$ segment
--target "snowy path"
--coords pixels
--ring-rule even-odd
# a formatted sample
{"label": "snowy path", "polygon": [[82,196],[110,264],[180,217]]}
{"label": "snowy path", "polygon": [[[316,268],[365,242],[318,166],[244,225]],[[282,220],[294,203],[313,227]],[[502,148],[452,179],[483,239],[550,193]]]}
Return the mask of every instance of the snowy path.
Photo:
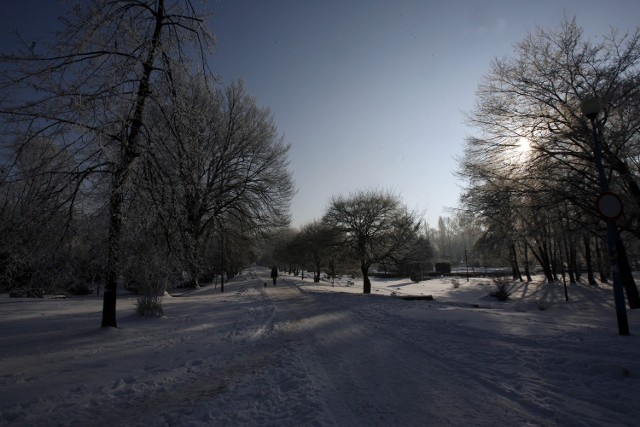
{"label": "snowy path", "polygon": [[335,310],[327,311],[328,304],[318,304],[314,301],[318,296],[300,295],[297,289],[288,287],[270,291],[270,295],[275,304],[283,313],[282,317],[289,320],[286,330],[291,340],[297,344],[299,353],[306,362],[311,377],[322,391],[321,397],[338,425],[358,425],[360,420],[366,419],[369,425],[421,425],[426,419],[435,425],[459,425],[474,420],[476,408],[470,407],[464,396],[459,396],[460,383],[465,381],[466,373],[449,367],[429,353],[434,343],[419,336],[426,331],[413,330],[407,333],[379,321],[371,310],[346,309],[334,301]]}
{"label": "snowy path", "polygon": [[[594,354],[582,368],[593,377],[585,382],[583,376],[575,378],[566,368],[586,356],[574,354],[574,345],[564,350],[553,324],[539,324],[536,316],[512,326],[504,313],[486,311],[481,342],[477,338],[479,330],[462,321],[411,315],[417,310],[424,312],[426,301],[411,302],[383,297],[302,292],[296,285],[298,280],[281,279],[278,286],[251,294],[269,315],[261,318],[266,322],[257,328],[256,354],[270,354],[267,376],[273,382],[264,384],[249,381],[243,385],[247,396],[257,399],[243,417],[233,414],[229,419],[230,424],[327,425],[423,425],[427,421],[431,425],[605,425],[617,419],[624,425],[629,418],[625,412],[634,407],[639,391],[637,381],[622,390],[598,381],[609,380],[609,375],[621,381],[630,368],[607,353],[603,355]],[[615,408],[609,411],[580,390],[602,387],[598,400]],[[556,372],[549,371],[549,366],[556,366]]]}
{"label": "snowy path", "polygon": [[[325,402],[337,425],[360,425],[364,419],[367,425],[451,425],[525,424],[541,420],[532,419],[512,400],[509,392],[500,389],[474,372],[465,363],[456,363],[452,358],[457,352],[464,351],[464,339],[459,339],[460,349],[451,348],[450,335],[456,332],[410,321],[403,326],[397,322],[385,322],[394,306],[387,298],[377,298],[379,304],[340,304],[342,298],[330,295],[301,295],[297,289],[289,287],[269,291],[269,295],[287,323],[286,331],[291,340],[297,344],[300,358],[305,361],[312,379],[323,392],[319,397]],[[317,298],[330,298],[331,302],[318,303]],[[367,298],[355,296],[356,300]],[[335,308],[327,312],[327,307]]]}
{"label": "snowy path", "polygon": [[228,282],[224,295],[212,286],[164,300],[165,318],[141,319],[132,313],[134,298],[119,300],[120,329],[98,329],[101,299],[93,297],[65,300],[0,299],[0,425],[121,425],[258,426],[577,425],[634,425],[640,417],[640,367],[638,336],[619,338],[609,327],[610,317],[594,317],[580,297],[599,290],[573,288],[574,305],[559,305],[550,311],[511,309],[483,309],[449,301],[410,301],[382,296],[309,291],[296,279],[281,276],[276,287],[263,287],[269,270],[257,269]]}

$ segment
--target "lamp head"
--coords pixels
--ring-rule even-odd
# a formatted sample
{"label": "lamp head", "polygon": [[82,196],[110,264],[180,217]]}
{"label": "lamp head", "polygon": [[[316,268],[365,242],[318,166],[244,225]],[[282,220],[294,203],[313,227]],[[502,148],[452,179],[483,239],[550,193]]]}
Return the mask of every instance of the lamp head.
{"label": "lamp head", "polygon": [[591,120],[594,120],[602,109],[602,105],[600,99],[596,97],[591,97],[586,99],[581,102],[581,110],[584,115]]}

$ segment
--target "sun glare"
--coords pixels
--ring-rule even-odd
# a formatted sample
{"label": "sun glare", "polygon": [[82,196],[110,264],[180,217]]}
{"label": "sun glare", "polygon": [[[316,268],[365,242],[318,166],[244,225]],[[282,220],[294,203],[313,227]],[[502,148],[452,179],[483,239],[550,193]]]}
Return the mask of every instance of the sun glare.
{"label": "sun glare", "polygon": [[520,137],[518,140],[517,147],[518,152],[523,153],[528,152],[530,148],[530,140],[524,137]]}
{"label": "sun glare", "polygon": [[527,161],[531,153],[531,142],[528,138],[524,137],[519,137],[519,138],[511,140],[507,150],[504,153],[505,157],[504,159],[506,163],[511,164],[517,164],[524,165]]}

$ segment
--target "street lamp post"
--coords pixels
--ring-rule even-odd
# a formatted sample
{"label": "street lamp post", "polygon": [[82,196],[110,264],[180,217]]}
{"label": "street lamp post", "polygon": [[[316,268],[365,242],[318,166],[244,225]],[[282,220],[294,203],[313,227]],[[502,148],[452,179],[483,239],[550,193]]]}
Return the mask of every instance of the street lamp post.
{"label": "street lamp post", "polygon": [[464,254],[465,252],[465,257],[466,275],[466,280],[467,282],[469,281],[469,277],[468,260],[468,250],[465,246]]}
{"label": "street lamp post", "polygon": [[225,292],[224,291],[224,236],[222,232],[222,227],[221,230],[221,243],[220,241],[221,247],[221,277],[220,281],[221,285],[221,293]]}
{"label": "street lamp post", "polygon": [[[619,331],[619,335],[629,335],[629,328],[625,305],[624,295],[618,261],[616,242],[615,218],[620,214],[617,212],[602,212],[600,200],[603,196],[614,194],[610,192],[602,161],[600,142],[597,128],[596,119],[602,108],[600,101],[596,98],[591,98],[583,101],[581,105],[582,113],[591,121],[593,137],[593,146],[595,162],[599,177],[600,196],[598,202],[598,209],[605,219],[607,227],[607,243],[610,260],[613,283],[615,304]],[[615,211],[618,210],[621,212],[622,206],[612,208],[610,204],[607,209]]]}

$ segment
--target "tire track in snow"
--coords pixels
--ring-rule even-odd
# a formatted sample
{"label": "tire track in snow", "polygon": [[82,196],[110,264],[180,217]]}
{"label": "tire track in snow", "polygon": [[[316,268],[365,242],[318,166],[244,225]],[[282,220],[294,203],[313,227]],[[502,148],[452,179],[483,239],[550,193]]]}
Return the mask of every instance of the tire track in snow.
{"label": "tire track in snow", "polygon": [[[268,425],[291,426],[302,426],[306,425],[323,426],[335,425],[318,396],[319,392],[314,386],[296,348],[297,344],[286,333],[286,321],[276,314],[276,309],[269,295],[274,288],[264,289],[262,277],[256,276],[242,284],[234,293],[234,298],[243,301],[244,312],[235,321],[231,330],[224,335],[224,340],[231,345],[230,350],[216,358],[219,362],[216,366],[199,363],[192,367],[187,380],[179,383],[164,396],[159,396],[147,402],[137,402],[132,412],[139,414],[167,405],[168,409],[161,414],[161,425],[176,425],[191,420],[194,425],[203,424],[257,426]],[[183,407],[185,412],[175,419],[176,407]],[[133,413],[126,418],[133,421],[135,417]]]}
{"label": "tire track in snow", "polygon": [[235,373],[227,372],[234,378],[229,387],[229,393],[237,401],[244,403],[232,413],[221,413],[217,419],[218,423],[229,425],[270,425],[289,426],[312,425],[320,426],[334,425],[318,397],[318,391],[314,386],[296,348],[297,344],[287,332],[287,320],[282,318],[269,295],[283,291],[285,286],[264,289],[260,280],[253,289],[251,296],[254,308],[268,312],[252,325],[252,332],[245,340],[243,360],[238,366],[245,370],[248,365],[252,367],[250,375],[239,376]]}
{"label": "tire track in snow", "polygon": [[[275,306],[283,305],[298,318],[290,331],[306,344],[305,358],[325,392],[323,397],[339,425],[358,425],[360,420],[367,420],[374,425],[424,425],[426,419],[429,424],[446,425],[471,424],[478,421],[478,413],[487,413],[487,407],[493,406],[492,421],[503,419],[528,419],[526,415],[505,398],[479,384],[459,385],[468,381],[469,375],[447,366],[439,357],[429,354],[424,342],[406,337],[385,325],[384,316],[363,317],[362,310],[375,312],[381,305],[372,303],[371,296],[307,295],[282,299]],[[459,389],[472,388],[465,396],[459,396]],[[334,312],[325,312],[332,302],[337,307]],[[417,359],[416,354],[424,354],[424,360]],[[328,299],[318,304],[313,303],[320,299]],[[426,343],[427,348],[434,343]]]}

